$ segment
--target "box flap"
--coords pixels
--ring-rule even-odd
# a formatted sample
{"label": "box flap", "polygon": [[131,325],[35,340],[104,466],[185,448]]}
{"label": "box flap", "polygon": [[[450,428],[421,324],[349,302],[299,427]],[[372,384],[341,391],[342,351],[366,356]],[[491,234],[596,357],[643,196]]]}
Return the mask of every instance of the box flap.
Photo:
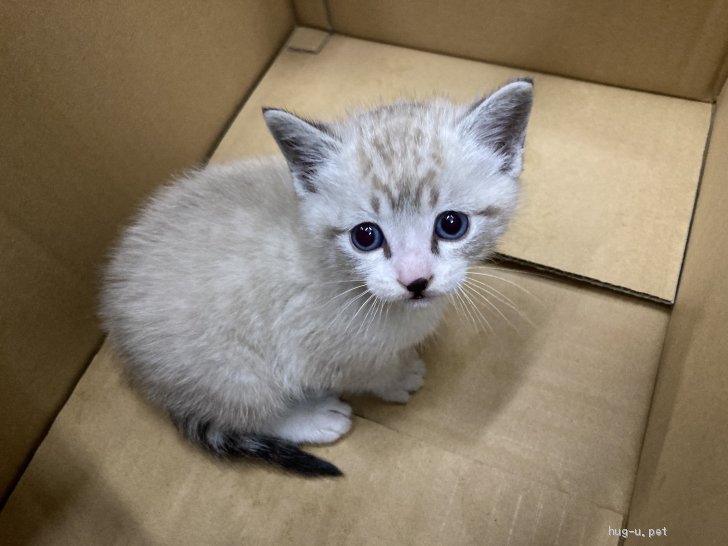
{"label": "box flap", "polygon": [[[578,277],[667,301],[673,301],[689,226],[712,108],[707,104],[532,73],[535,80],[535,106],[527,140],[522,211],[500,247],[504,254]],[[459,101],[468,101],[517,76],[525,75],[523,71],[358,40],[334,35],[317,56],[284,49],[254,92],[217,149],[212,161],[226,161],[246,155],[277,153],[277,149],[264,124],[260,111],[262,106],[286,107],[308,117],[339,117],[354,106],[378,104],[404,96],[418,98],[446,94]]]}

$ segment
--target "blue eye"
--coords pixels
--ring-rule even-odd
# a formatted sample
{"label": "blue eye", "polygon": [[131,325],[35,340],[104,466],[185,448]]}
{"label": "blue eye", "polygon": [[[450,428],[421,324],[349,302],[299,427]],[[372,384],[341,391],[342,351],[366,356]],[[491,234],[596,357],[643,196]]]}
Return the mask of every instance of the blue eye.
{"label": "blue eye", "polygon": [[468,216],[463,213],[455,211],[447,211],[440,214],[435,221],[435,233],[437,237],[447,240],[456,240],[462,238],[467,231],[469,224]]}
{"label": "blue eye", "polygon": [[373,223],[363,223],[354,227],[351,231],[351,240],[354,246],[360,250],[365,251],[372,251],[381,247],[384,241],[384,237],[380,227]]}

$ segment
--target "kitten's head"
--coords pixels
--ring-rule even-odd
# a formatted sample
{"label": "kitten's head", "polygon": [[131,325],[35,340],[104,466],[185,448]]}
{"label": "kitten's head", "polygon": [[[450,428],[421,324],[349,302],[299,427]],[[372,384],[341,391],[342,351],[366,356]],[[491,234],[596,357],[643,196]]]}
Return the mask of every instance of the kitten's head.
{"label": "kitten's head", "polygon": [[264,119],[288,162],[296,192],[300,199],[301,218],[310,237],[319,242],[327,260],[348,267],[354,277],[365,281],[369,291],[384,301],[426,302],[428,298],[452,292],[464,280],[469,266],[488,258],[516,208],[525,134],[532,103],[532,81],[523,79],[508,83],[489,96],[466,107],[441,100],[424,103],[403,102],[359,113],[339,123],[322,123],[303,120],[281,109],[264,109]]}

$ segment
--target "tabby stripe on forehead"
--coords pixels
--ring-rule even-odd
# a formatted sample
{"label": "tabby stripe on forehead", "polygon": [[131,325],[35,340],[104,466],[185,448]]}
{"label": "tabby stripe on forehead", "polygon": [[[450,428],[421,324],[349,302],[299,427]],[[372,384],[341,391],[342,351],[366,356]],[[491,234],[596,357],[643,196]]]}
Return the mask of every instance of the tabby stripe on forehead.
{"label": "tabby stripe on forehead", "polygon": [[360,145],[357,150],[358,158],[362,172],[362,177],[364,178],[368,177],[372,170],[373,165],[371,159],[367,155],[362,146]]}
{"label": "tabby stripe on forehead", "polygon": [[411,189],[410,185],[404,185],[400,190],[393,208],[398,211],[402,211],[408,203],[411,204],[413,203]]}
{"label": "tabby stripe on forehead", "polygon": [[439,191],[436,187],[432,186],[430,190],[430,206],[434,209],[439,199]]}
{"label": "tabby stripe on forehead", "polygon": [[388,199],[390,203],[392,209],[396,209],[396,203],[397,201],[391,188],[384,184],[379,177],[375,174],[373,174],[371,180],[372,186],[377,190],[383,193]]}
{"label": "tabby stripe on forehead", "polygon": [[372,142],[377,151],[384,163],[387,168],[392,168],[393,160],[391,152],[391,142],[389,141],[389,137],[387,134],[387,143],[390,149],[388,150],[386,145],[381,141],[379,137],[375,137]]}
{"label": "tabby stripe on forehead", "polygon": [[420,208],[422,196],[423,188],[426,182],[426,180],[424,179],[420,181],[420,182],[417,186],[416,190],[415,191],[414,202],[414,206],[418,209]]}
{"label": "tabby stripe on forehead", "polygon": [[371,199],[371,206],[375,214],[379,214],[380,212],[380,201],[378,197],[376,196],[372,196]]}
{"label": "tabby stripe on forehead", "polygon": [[[420,207],[422,199],[422,195],[424,190],[426,186],[430,187],[432,192],[435,188],[434,182],[436,173],[433,169],[429,169],[422,179],[420,181],[416,189],[415,196],[415,206]],[[434,207],[434,203],[431,203],[432,207]]]}

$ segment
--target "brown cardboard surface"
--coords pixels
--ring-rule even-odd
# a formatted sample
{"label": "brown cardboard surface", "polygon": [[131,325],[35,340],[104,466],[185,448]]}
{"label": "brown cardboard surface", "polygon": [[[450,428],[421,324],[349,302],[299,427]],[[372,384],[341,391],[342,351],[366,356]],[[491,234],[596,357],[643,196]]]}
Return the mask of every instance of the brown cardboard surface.
{"label": "brown cardboard surface", "polygon": [[659,306],[598,290],[530,275],[497,271],[505,281],[491,283],[519,310],[498,304],[516,331],[483,301],[469,311],[489,317],[494,333],[478,333],[452,313],[436,339],[422,350],[430,371],[426,386],[405,406],[357,400],[358,417],[351,433],[335,445],[311,450],[337,464],[347,475],[341,480],[308,481],[276,473],[261,465],[227,463],[212,459],[183,442],[166,417],[139,398],[120,375],[120,364],[105,345],[59,416],[0,517],[0,543],[9,539],[32,544],[86,543],[91,539],[114,543],[484,544],[618,544],[608,529],[621,527],[623,501],[629,493],[667,312]]}
{"label": "brown cardboard surface", "polygon": [[285,47],[291,50],[300,52],[317,53],[321,50],[330,37],[330,33],[318,29],[306,27],[296,27],[286,43]]}
{"label": "brown cardboard surface", "polygon": [[[435,339],[422,350],[428,366],[428,382],[406,409],[362,399],[354,406],[359,414],[394,430],[426,441],[444,449],[537,481],[623,514],[627,511],[668,314],[657,306],[594,289],[580,290],[530,274],[515,275],[482,267],[470,276],[488,284],[490,293],[469,294],[481,312],[467,313],[460,305],[453,308]],[[487,326],[476,329],[467,325],[487,321]]]}
{"label": "brown cardboard surface", "polygon": [[[22,464],[29,459],[29,451],[46,431],[52,419],[66,400],[99,342],[99,335],[94,323],[94,310],[88,298],[88,291],[67,267],[10,222],[0,212],[0,375],[0,500],[6,486],[11,483]],[[43,307],[39,302],[49,302]]]}
{"label": "brown cardboard surface", "polygon": [[327,7],[324,0],[292,0],[296,14],[296,20],[298,24],[316,28],[330,30],[330,25]]}
{"label": "brown cardboard surface", "polygon": [[[711,113],[711,105],[535,74],[535,104],[527,139],[523,207],[501,247],[503,254],[672,302],[682,261]],[[515,76],[524,75],[522,71],[333,35],[318,55],[283,50],[249,99],[214,154],[213,161],[224,161],[243,156],[278,152],[264,125],[260,110],[262,106],[282,106],[309,116],[334,117],[359,104],[372,105],[405,96],[423,98],[444,93],[459,101],[470,100]]]}
{"label": "brown cardboard surface", "polygon": [[293,10],[285,0],[250,0],[218,3],[213,8],[193,1],[78,2],[65,0],[51,3],[3,2],[0,12],[0,245],[3,252],[0,268],[0,446],[0,500],[73,387],[100,340],[94,317],[98,271],[108,246],[141,198],[172,173],[203,160],[228,120],[293,26]]}
{"label": "brown cardboard surface", "polygon": [[[728,57],[728,0],[684,0],[667,4],[660,0],[644,0],[637,2],[614,2],[607,0],[574,3],[568,0],[487,0],[483,1],[453,0],[446,2],[435,0],[326,0],[333,30],[340,33],[382,42],[491,62],[625,87],[708,101],[716,97],[725,79]],[[311,11],[324,0],[297,0],[297,4],[306,4]]]}
{"label": "brown cardboard surface", "polygon": [[[728,342],[725,335],[728,304],[728,231],[725,226],[728,207],[728,86],[717,105],[713,130],[678,298],[670,322],[630,512],[629,526],[641,528],[667,527],[669,537],[660,539],[660,544],[725,544],[728,528]],[[639,544],[637,540],[628,540],[627,544]]]}

